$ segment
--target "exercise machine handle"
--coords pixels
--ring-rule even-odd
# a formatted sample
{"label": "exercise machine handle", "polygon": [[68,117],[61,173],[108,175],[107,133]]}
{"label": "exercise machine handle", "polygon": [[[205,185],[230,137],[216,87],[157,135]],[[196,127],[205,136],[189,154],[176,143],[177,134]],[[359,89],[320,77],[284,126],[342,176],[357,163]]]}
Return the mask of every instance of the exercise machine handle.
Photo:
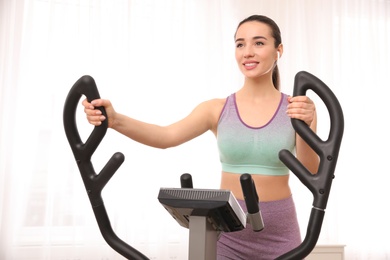
{"label": "exercise machine handle", "polygon": [[[85,145],[81,140],[77,127],[75,114],[77,109],[78,104],[82,95],[86,96],[88,101],[91,102],[92,100],[100,98],[95,82],[93,78],[89,76],[83,76],[75,83],[69,92],[65,102],[63,118],[66,135],[73,152],[77,154],[79,159],[91,159],[89,158],[84,158],[84,156],[89,156],[90,158],[102,140],[106,133],[108,125],[107,120],[103,121],[101,126],[95,127],[87,141],[86,140]],[[100,107],[97,109],[101,110],[104,116],[107,116],[104,107]]]}
{"label": "exercise machine handle", "polygon": [[[83,76],[75,83],[69,92],[65,102],[63,114],[63,120],[65,132],[73,153],[81,175],[88,195],[100,230],[106,242],[116,251],[123,256],[129,259],[140,260],[148,259],[147,257],[129,245],[124,242],[116,235],[111,226],[109,218],[105,208],[101,193],[104,187],[120,166],[124,160],[124,155],[121,153],[115,153],[103,168],[97,175],[91,161],[91,157],[107,132],[108,120],[104,120],[100,126],[96,126],[85,143],[82,142],[77,128],[76,119],[76,113],[77,107],[82,95],[86,95],[88,102],[100,98],[94,79],[89,76]],[[107,117],[104,107],[99,107],[103,114]]]}
{"label": "exercise machine handle", "polygon": [[192,177],[189,173],[186,173],[182,174],[180,178],[181,188],[188,188],[192,189],[193,188],[193,184]]}
{"label": "exercise machine handle", "polygon": [[263,220],[261,214],[259,207],[259,199],[254,182],[250,174],[245,173],[240,176],[240,181],[248,213],[247,214],[248,221],[251,225],[253,230],[256,232],[263,230],[264,226]]}
{"label": "exercise machine handle", "polygon": [[300,180],[313,194],[313,206],[308,224],[306,236],[301,245],[289,252],[277,258],[278,260],[285,259],[302,259],[310,253],[316,244],[320,233],[327,203],[335,170],[344,129],[344,120],[342,108],[337,98],[327,85],[313,75],[304,71],[302,71],[296,74],[295,78],[293,96],[306,95],[307,90],[311,89],[320,97],[329,111],[330,121],[330,130],[328,139],[324,141],[315,134],[305,122],[295,119],[291,119],[294,129],[318,155],[320,159],[319,169],[316,174],[313,174],[304,167],[290,151],[286,150],[280,151],[279,156],[281,160]]}

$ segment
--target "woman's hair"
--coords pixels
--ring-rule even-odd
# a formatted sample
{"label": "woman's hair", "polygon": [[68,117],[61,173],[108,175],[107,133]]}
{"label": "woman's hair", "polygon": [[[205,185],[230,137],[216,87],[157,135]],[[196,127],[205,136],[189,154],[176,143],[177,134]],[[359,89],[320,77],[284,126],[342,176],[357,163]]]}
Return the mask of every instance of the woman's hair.
{"label": "woman's hair", "polygon": [[[238,24],[236,32],[241,25],[247,22],[255,21],[266,24],[269,26],[272,32],[272,37],[274,38],[274,42],[275,48],[279,48],[277,47],[282,43],[281,34],[280,30],[277,24],[271,19],[265,16],[261,15],[252,15],[243,20]],[[272,75],[272,81],[275,87],[275,88],[279,90],[280,84],[280,77],[278,68],[277,63],[273,70]]]}

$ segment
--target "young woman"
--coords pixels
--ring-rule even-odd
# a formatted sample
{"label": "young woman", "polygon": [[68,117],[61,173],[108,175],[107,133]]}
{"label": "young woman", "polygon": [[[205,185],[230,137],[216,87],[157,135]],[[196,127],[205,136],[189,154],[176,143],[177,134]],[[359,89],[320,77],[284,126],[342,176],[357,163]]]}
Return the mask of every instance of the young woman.
{"label": "young woman", "polygon": [[106,119],[96,107],[104,106],[107,113],[109,127],[136,141],[152,147],[163,148],[174,147],[190,140],[210,130],[216,136],[222,167],[221,188],[231,190],[245,211],[246,209],[239,179],[242,173],[251,173],[259,196],[261,210],[265,227],[261,232],[253,232],[250,226],[242,231],[222,234],[218,242],[217,254],[219,260],[228,259],[274,259],[299,245],[301,240],[294,203],[289,185],[289,170],[278,158],[279,150],[286,149],[295,152],[297,157],[306,168],[316,174],[319,162],[317,155],[295,132],[291,124],[291,118],[299,119],[305,122],[312,130],[316,131],[316,113],[314,103],[306,96],[290,97],[279,91],[279,76],[277,63],[283,52],[280,31],[276,23],[268,17],[254,14],[239,23],[235,36],[235,56],[239,68],[245,77],[244,83],[238,91],[223,99],[212,99],[199,104],[186,118],[167,126],[160,126],[139,121],[116,112],[109,100],[100,99],[89,102],[84,99],[83,104],[89,122],[94,125],[99,125]]}

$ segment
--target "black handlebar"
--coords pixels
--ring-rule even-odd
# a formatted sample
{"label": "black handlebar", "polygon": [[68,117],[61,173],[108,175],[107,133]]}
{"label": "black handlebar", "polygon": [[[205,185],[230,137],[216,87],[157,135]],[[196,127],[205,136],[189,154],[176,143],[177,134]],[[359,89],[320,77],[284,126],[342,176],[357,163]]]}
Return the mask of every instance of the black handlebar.
{"label": "black handlebar", "polygon": [[333,93],[321,80],[310,74],[302,71],[295,76],[294,96],[300,95],[304,95],[308,89],[312,89],[323,101],[329,112],[331,126],[329,136],[327,140],[323,142],[302,120],[292,119],[292,124],[296,131],[312,148],[320,156],[320,163],[318,173],[314,175],[309,172],[291,153],[286,150],[280,151],[280,159],[294,172],[304,185],[306,185],[313,194],[314,198],[313,206],[321,209],[325,209],[336,164],[343,134],[344,122],[342,109],[336,97]]}
{"label": "black handlebar", "polygon": [[[107,120],[103,121],[101,127],[95,127],[93,131],[88,139],[85,144],[83,144],[79,135],[76,122],[76,118],[75,116],[77,107],[81,97],[85,95],[89,101],[99,98],[99,94],[95,82],[93,78],[89,76],[83,76],[75,83],[69,92],[65,102],[64,111],[63,115],[65,132],[73,152],[75,152],[80,156],[87,156],[91,157],[94,152],[102,140],[106,133],[108,124]],[[104,107],[99,108],[106,117],[106,113]]]}
{"label": "black handlebar", "polygon": [[186,173],[182,174],[180,178],[181,188],[191,188],[191,189],[193,188],[193,184],[192,177],[189,173]]}
{"label": "black handlebar", "polygon": [[313,249],[317,242],[321,229],[327,203],[335,170],[344,129],[344,121],[342,109],[338,100],[332,91],[319,79],[307,72],[302,71],[296,74],[294,85],[294,96],[301,95],[305,95],[307,90],[311,89],[321,98],[328,109],[331,123],[329,136],[327,140],[323,141],[302,121],[296,119],[292,119],[292,124],[297,133],[302,137],[319,156],[320,162],[318,172],[314,175],[307,170],[289,151],[285,150],[280,151],[279,156],[281,160],[300,180],[313,194],[313,206],[308,224],[306,236],[301,245],[289,252],[277,258],[278,260],[285,259],[302,259],[308,255]]}
{"label": "black handlebar", "polygon": [[259,198],[256,189],[256,187],[251,175],[247,173],[240,175],[240,181],[241,185],[246,206],[247,206],[247,218],[252,227],[253,231],[258,232],[264,229],[264,225],[262,216],[259,207]]}
{"label": "black handlebar", "polygon": [[[96,173],[91,162],[91,157],[107,132],[107,120],[103,121],[101,126],[95,127],[91,134],[85,143],[82,142],[78,131],[75,117],[78,104],[82,95],[85,95],[89,101],[99,98],[99,94],[95,82],[93,78],[89,76],[83,76],[74,84],[67,96],[64,107],[63,120],[65,130],[67,138],[72,150],[80,172],[96,218],[100,230],[106,242],[116,251],[120,254],[129,259],[140,260],[149,259],[141,253],[121,240],[112,229],[108,215],[105,208],[101,193],[104,187],[120,166],[124,160],[124,155],[121,153],[115,153],[98,175]],[[99,108],[106,117],[106,113],[104,108]]]}
{"label": "black handlebar", "polygon": [[244,197],[247,207],[247,212],[251,214],[259,212],[259,200],[255,185],[253,180],[250,174],[242,174],[240,177],[240,181]]}

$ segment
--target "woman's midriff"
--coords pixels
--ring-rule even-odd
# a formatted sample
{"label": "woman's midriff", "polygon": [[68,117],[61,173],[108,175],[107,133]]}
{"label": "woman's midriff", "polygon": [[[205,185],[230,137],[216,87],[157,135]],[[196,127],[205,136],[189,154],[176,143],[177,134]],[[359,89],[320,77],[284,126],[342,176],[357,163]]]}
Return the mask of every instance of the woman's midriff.
{"label": "woman's midriff", "polygon": [[[260,175],[256,174],[251,174],[252,178],[256,186],[256,190],[258,194],[260,201],[270,201],[279,200],[287,198],[291,196],[291,190],[288,183],[289,179],[289,175],[277,176]],[[232,173],[222,172],[221,185],[221,189],[226,189],[231,191],[238,200],[244,200],[241,186],[240,179],[241,174],[236,174]]]}

